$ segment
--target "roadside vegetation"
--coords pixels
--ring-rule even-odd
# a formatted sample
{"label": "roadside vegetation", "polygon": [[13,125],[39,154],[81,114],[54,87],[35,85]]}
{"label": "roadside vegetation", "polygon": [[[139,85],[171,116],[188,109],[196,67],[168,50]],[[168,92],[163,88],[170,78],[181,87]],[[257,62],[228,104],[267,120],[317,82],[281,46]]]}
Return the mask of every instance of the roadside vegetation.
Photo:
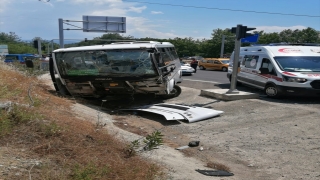
{"label": "roadside vegetation", "polygon": [[48,179],[57,180],[70,179],[79,180],[102,179],[163,179],[162,168],[138,155],[138,150],[140,146],[146,150],[151,150],[162,144],[161,133],[157,132],[149,135],[140,144],[138,141],[130,142],[122,142],[109,135],[107,131],[101,127],[97,131],[97,125],[91,122],[78,119],[70,109],[75,100],[60,97],[53,91],[32,74],[25,70],[18,70],[4,64],[1,60],[0,65],[0,166],[0,179]]}
{"label": "roadside vegetation", "polygon": [[[208,39],[195,39],[191,37],[181,38],[180,37],[165,39],[154,38],[150,37],[140,38],[136,38],[130,35],[124,36],[117,33],[107,33],[89,40],[79,40],[79,42],[70,44],[65,44],[65,47],[72,47],[93,45],[102,44],[107,44],[121,40],[148,41],[171,42],[175,47],[180,58],[191,56],[201,56],[207,58],[215,58],[220,57],[222,39],[222,35],[225,35],[224,50],[224,56],[230,56],[234,48],[235,41],[234,36],[228,28],[224,29],[212,29],[211,37]],[[269,33],[262,31],[252,31],[252,33],[256,33],[260,35],[257,44],[282,43],[320,43],[320,32],[310,27],[303,29],[295,29],[297,30],[286,29],[280,32],[275,32]],[[8,44],[9,54],[20,53],[35,53],[36,49],[33,46],[32,41],[28,42],[22,41],[20,37],[13,32],[8,33],[0,32],[0,44]],[[52,45],[54,50],[60,47],[57,43],[51,44],[51,40],[42,40],[42,47],[44,52],[49,52],[47,47]],[[251,44],[243,43],[242,46],[248,46]]]}

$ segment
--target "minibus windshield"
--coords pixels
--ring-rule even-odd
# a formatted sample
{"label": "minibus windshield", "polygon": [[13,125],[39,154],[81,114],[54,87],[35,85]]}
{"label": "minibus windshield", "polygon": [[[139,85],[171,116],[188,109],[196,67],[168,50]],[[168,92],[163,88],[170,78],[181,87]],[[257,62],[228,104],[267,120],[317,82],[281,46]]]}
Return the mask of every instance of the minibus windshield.
{"label": "minibus windshield", "polygon": [[274,57],[281,70],[291,72],[320,72],[320,56],[287,56],[283,57]]}
{"label": "minibus windshield", "polygon": [[62,75],[71,76],[85,76],[89,75],[100,76],[128,76],[151,75],[155,75],[156,73],[150,54],[146,49],[118,49],[114,50],[93,50],[66,52],[59,52],[55,53],[55,57],[59,71]]}

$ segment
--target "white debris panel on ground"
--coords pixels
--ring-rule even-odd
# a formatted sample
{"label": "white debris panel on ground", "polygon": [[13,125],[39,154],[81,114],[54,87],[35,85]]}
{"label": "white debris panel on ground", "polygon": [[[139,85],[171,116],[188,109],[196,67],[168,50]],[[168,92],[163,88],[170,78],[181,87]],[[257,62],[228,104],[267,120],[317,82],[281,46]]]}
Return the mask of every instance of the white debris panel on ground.
{"label": "white debris panel on ground", "polygon": [[162,103],[160,104],[148,105],[134,108],[130,109],[122,109],[120,110],[139,111],[143,111],[158,114],[163,116],[168,120],[186,120],[190,123],[207,119],[215,117],[220,115],[225,112],[222,111],[205,108],[192,106],[178,105],[174,104]]}

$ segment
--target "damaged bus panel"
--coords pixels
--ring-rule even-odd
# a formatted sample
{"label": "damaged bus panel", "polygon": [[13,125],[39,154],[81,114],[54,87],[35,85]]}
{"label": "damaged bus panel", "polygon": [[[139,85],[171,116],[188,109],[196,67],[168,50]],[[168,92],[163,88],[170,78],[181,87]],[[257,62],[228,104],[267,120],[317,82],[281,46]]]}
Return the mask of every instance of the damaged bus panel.
{"label": "damaged bus panel", "polygon": [[67,48],[54,50],[50,62],[50,72],[52,80],[56,89],[60,94],[84,97],[88,97],[103,98],[108,96],[142,94],[152,94],[169,98],[175,97],[180,95],[182,89],[176,84],[182,82],[180,66],[180,61],[173,45],[168,42],[158,42],[151,41],[147,42],[128,42],[114,43],[106,45],[101,45]]}

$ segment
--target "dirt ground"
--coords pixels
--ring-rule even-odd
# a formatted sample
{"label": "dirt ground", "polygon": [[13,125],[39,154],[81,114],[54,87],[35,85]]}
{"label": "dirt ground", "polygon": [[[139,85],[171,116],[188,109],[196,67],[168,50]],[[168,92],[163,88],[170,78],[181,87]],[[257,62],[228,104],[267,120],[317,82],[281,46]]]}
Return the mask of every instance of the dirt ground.
{"label": "dirt ground", "polygon": [[[221,116],[193,123],[185,121],[166,121],[162,116],[138,112],[128,112],[120,111],[121,106],[135,106],[146,104],[162,102],[162,100],[142,98],[131,104],[119,101],[106,102],[101,109],[98,104],[101,102],[79,103],[74,105],[74,110],[84,119],[106,124],[104,129],[119,138],[130,142],[157,130],[164,135],[165,144],[158,149],[142,153],[144,157],[158,162],[167,168],[168,179],[181,180],[205,179],[233,180],[254,179],[258,180],[311,179],[320,179],[320,136],[319,132],[320,124],[320,99],[286,99],[274,100],[266,98],[242,100],[226,102],[199,96],[200,90],[182,87],[183,92],[179,97],[164,101],[167,103],[182,104],[210,108],[225,111]],[[206,176],[195,171],[196,169],[209,170],[208,163],[214,163],[221,167],[228,168],[235,176],[219,177]],[[194,140],[200,141],[200,146],[181,150],[174,149],[185,145]]]}

